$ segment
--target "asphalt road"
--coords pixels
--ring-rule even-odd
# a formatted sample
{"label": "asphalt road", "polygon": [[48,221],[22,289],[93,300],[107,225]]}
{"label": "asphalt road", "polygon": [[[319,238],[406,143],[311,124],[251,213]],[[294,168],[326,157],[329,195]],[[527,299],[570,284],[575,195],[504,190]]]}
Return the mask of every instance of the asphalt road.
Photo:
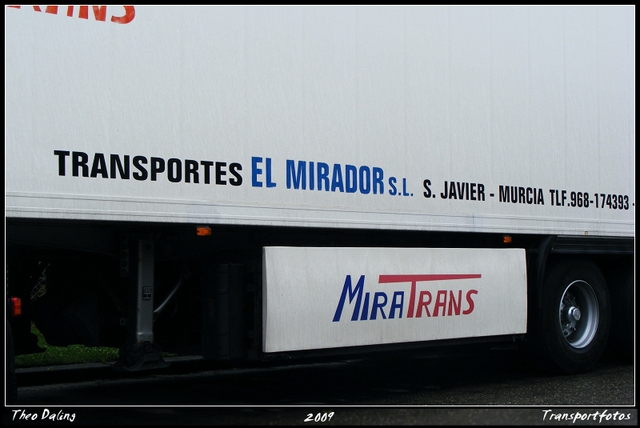
{"label": "asphalt road", "polygon": [[77,370],[22,371],[18,374],[19,404],[5,409],[4,423],[24,424],[24,413],[32,412],[40,422],[46,409],[48,418],[68,420],[74,415],[74,424],[107,425],[151,424],[157,425],[420,425],[493,424],[497,425],[578,424],[636,424],[634,366],[607,355],[590,373],[571,376],[549,375],[538,370],[514,347],[468,349],[463,352],[386,357],[234,369],[201,361],[175,361],[170,370],[130,374],[113,373],[103,367],[85,367],[84,372]]}

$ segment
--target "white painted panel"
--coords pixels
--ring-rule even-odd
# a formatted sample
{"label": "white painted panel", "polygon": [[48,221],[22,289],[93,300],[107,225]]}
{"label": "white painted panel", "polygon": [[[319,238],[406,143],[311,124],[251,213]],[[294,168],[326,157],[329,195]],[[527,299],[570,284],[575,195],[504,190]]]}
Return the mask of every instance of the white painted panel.
{"label": "white painted panel", "polygon": [[[135,17],[124,25],[111,21],[126,14],[124,6],[87,6],[85,20],[80,6],[5,7],[5,172],[7,217],[336,227],[633,236],[635,205],[635,81],[634,54],[635,26],[632,6],[593,7],[267,6],[134,6]],[[119,173],[115,160],[127,165],[128,172]],[[105,11],[104,21],[96,19],[95,11]]]}
{"label": "white painted panel", "polygon": [[263,351],[274,352],[449,339],[525,333],[527,312],[525,252],[520,249],[410,249],[388,248],[317,248],[265,247],[264,252],[263,283]]}

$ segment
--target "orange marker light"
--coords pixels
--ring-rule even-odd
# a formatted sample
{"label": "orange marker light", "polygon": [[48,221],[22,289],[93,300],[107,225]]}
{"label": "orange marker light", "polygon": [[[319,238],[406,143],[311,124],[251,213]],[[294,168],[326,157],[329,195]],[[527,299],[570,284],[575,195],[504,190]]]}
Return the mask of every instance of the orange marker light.
{"label": "orange marker light", "polygon": [[197,227],[197,235],[200,236],[210,236],[212,233],[212,231],[210,227]]}
{"label": "orange marker light", "polygon": [[503,236],[503,243],[508,244],[512,243],[512,237],[510,236]]}

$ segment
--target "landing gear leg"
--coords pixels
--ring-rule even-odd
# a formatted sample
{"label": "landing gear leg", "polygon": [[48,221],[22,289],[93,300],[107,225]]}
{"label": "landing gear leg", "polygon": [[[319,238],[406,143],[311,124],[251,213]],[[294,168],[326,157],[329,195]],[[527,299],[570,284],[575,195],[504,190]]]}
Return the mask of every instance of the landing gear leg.
{"label": "landing gear leg", "polygon": [[167,367],[169,364],[165,362],[161,356],[162,351],[158,344],[153,343],[153,318],[154,304],[153,300],[154,288],[154,242],[150,240],[139,240],[138,245],[138,256],[135,295],[135,305],[130,306],[136,310],[129,315],[126,345],[120,349],[120,357],[113,367],[115,370],[126,371],[134,371]]}

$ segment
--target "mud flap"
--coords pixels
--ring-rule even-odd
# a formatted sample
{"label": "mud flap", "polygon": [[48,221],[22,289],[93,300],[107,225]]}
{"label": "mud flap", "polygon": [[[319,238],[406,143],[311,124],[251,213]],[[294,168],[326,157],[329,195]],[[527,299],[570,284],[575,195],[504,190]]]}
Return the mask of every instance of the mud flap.
{"label": "mud flap", "polygon": [[263,352],[268,353],[347,347],[433,341],[438,340],[520,335],[526,333],[527,284],[525,249],[393,248],[265,247],[263,269]]}

